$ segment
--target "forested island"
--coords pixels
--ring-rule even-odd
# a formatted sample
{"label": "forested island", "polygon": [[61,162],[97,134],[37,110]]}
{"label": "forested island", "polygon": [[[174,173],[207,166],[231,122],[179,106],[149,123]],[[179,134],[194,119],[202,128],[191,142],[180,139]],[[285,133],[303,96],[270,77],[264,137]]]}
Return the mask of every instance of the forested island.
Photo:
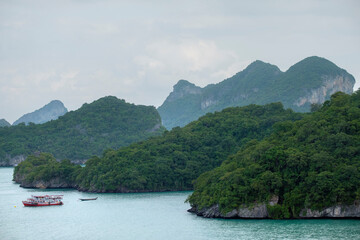
{"label": "forested island", "polygon": [[261,141],[254,140],[249,142],[246,146],[223,162],[221,166],[203,174],[195,181],[194,192],[188,199],[192,207],[191,211],[206,217],[223,217],[227,218],[242,217],[268,218],[329,217],[360,217],[360,90],[350,96],[342,93],[337,93],[324,103],[321,109],[295,122],[288,121],[277,123],[272,134]]}
{"label": "forested island", "polygon": [[161,119],[155,107],[131,104],[112,96],[108,96],[99,99],[89,104],[85,103],[82,107],[75,111],[69,112],[55,120],[41,124],[32,124],[26,125],[22,123],[15,126],[0,128],[0,166],[12,166],[10,162],[16,159],[20,160],[31,154],[39,152],[50,152],[57,159],[62,159],[66,158],[73,161],[83,162],[95,155],[101,156],[104,150],[110,148],[117,148],[128,145],[134,142],[140,141],[152,136],[160,135],[165,129],[161,124]]}
{"label": "forested island", "polygon": [[68,162],[60,163],[56,162],[51,155],[43,154],[30,157],[14,169],[14,180],[26,187],[57,187],[62,176],[67,185],[82,191],[99,192],[137,192],[195,190],[188,200],[192,207],[191,211],[205,217],[242,218],[272,218],[276,219],[293,218],[338,217],[360,217],[360,91],[351,95],[336,93],[321,106],[313,106],[313,113],[296,113],[291,110],[285,110],[280,102],[261,106],[256,105],[228,108],[220,112],[210,113],[182,128],[177,127],[158,136],[115,150],[106,150],[102,157],[92,157],[82,169]]}
{"label": "forested island", "polygon": [[[281,121],[292,121],[302,118],[302,114],[283,109],[282,103],[275,103],[262,106],[252,105],[244,107],[229,108],[220,112],[210,113],[182,128],[178,127],[166,132],[161,137],[153,137],[147,140],[133,144],[128,147],[124,147],[117,150],[106,150],[102,157],[94,157],[89,159],[76,177],[76,188],[84,191],[103,192],[137,192],[160,191],[190,190],[193,188],[192,181],[202,173],[220,165],[229,155],[235,153],[250,140],[255,139],[260,140],[272,132],[274,124]],[[15,167],[15,177],[18,172],[23,176],[14,179],[27,179],[26,173],[31,171],[31,176],[36,175],[35,179],[42,179],[43,174],[48,175],[45,169],[53,169],[44,162],[31,166],[27,165],[27,160]],[[28,171],[21,171],[27,167]]]}

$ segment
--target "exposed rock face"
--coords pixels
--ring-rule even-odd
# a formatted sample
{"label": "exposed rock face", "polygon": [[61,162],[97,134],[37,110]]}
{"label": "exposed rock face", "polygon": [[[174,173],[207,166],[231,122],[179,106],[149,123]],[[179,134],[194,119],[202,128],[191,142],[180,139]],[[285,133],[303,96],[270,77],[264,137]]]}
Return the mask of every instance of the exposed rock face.
{"label": "exposed rock face", "polygon": [[49,181],[37,180],[39,181],[32,181],[30,182],[26,180],[25,176],[19,173],[18,173],[16,174],[15,174],[13,179],[16,183],[20,183],[20,187],[29,188],[38,188],[42,189],[53,188],[73,188],[76,186],[75,185],[59,177],[50,179]]}
{"label": "exposed rock face", "polygon": [[[12,157],[10,155],[6,155],[4,160],[0,158],[0,167],[14,167],[18,165],[20,163],[26,159],[27,155],[22,154],[20,155],[19,155]],[[88,160],[86,159],[74,159],[76,160],[71,160],[72,163],[80,165],[85,163]],[[57,160],[60,161],[60,159]]]}
{"label": "exposed rock face", "polygon": [[73,188],[74,186],[66,181],[59,178],[54,178],[56,179],[52,179],[49,181],[38,181],[30,182],[22,181],[22,184],[21,182],[20,187],[29,188],[34,188],[45,189],[52,188],[50,189],[57,188]]}
{"label": "exposed rock face", "polygon": [[201,109],[203,110],[209,107],[218,103],[218,102],[217,100],[209,99],[205,99],[207,100],[203,100],[201,103]]}
{"label": "exposed rock face", "polygon": [[[187,211],[193,213],[206,218],[232,218],[255,219],[263,219],[270,218],[267,208],[267,204],[263,203],[261,204],[256,204],[250,207],[244,206],[233,210],[227,213],[222,213],[219,208],[218,204],[211,207],[198,210],[195,206]],[[319,210],[303,209],[300,213],[299,218],[360,218],[360,203],[356,202],[352,205],[338,205],[326,208],[320,211]],[[269,205],[273,206],[278,203],[272,200],[269,203]]]}
{"label": "exposed rock face", "polygon": [[168,96],[167,101],[171,102],[184,97],[187,95],[191,94],[192,95],[196,95],[201,94],[202,90],[201,88],[185,80],[180,80],[173,88],[173,92]]}
{"label": "exposed rock face", "polygon": [[301,97],[294,102],[294,105],[300,107],[306,104],[307,103],[314,104],[312,103],[320,104],[327,100],[326,98],[339,91],[347,94],[351,94],[353,91],[354,84],[348,75],[343,75],[341,76],[323,76],[323,85],[318,88],[314,89],[311,90],[311,91],[307,96]]}
{"label": "exposed rock face", "polygon": [[360,203],[356,202],[352,205],[347,206],[345,205],[338,205],[323,209],[322,211],[316,210],[307,209],[303,209],[300,213],[300,217],[303,218],[360,218]]}
{"label": "exposed rock face", "polygon": [[0,158],[0,167],[10,167],[17,166],[18,164],[26,159],[26,155],[22,155],[24,154],[20,155],[19,155],[12,157],[10,155],[6,155],[4,160],[1,160]]}
{"label": "exposed rock face", "polygon": [[[219,208],[218,204],[212,206],[212,207],[199,210],[195,207],[192,208],[187,211],[195,213],[199,216],[202,216],[206,218],[236,218],[255,219],[259,219],[268,218],[269,214],[267,210],[267,204],[265,203],[257,203],[251,206],[246,206],[244,205],[238,208],[226,213],[222,213]],[[271,206],[278,204],[279,198],[278,196],[274,195],[270,200],[268,203]]]}
{"label": "exposed rock face", "polygon": [[257,219],[261,219],[268,218],[268,213],[267,209],[266,204],[255,204],[254,206],[248,207],[243,206],[238,209],[234,209],[231,211],[227,213],[222,213],[219,208],[219,205],[213,205],[212,207],[203,209],[201,210],[197,210],[196,208],[192,208],[187,211],[194,213],[195,213],[199,216],[201,216],[207,218],[236,218]]}
{"label": "exposed rock face", "polygon": [[[82,165],[85,164],[88,159],[73,159],[75,160],[71,160],[71,162],[78,165]],[[57,159],[57,161],[60,161],[60,159]]]}
{"label": "exposed rock face", "polygon": [[59,117],[67,113],[67,110],[62,102],[58,100],[53,100],[48,104],[41,108],[31,113],[30,113],[24,115],[13,123],[14,126],[23,122],[28,125],[30,122],[37,124],[39,124],[47,122],[51,120],[55,120]]}

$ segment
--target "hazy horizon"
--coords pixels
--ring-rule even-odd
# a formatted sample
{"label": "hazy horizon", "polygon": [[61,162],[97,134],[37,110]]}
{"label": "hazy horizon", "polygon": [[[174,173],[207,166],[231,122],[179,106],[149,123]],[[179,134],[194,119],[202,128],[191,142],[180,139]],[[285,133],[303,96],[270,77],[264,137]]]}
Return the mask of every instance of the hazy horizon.
{"label": "hazy horizon", "polygon": [[12,123],[24,114],[35,111],[55,99],[62,101],[69,111],[78,109],[85,102],[89,103],[102,97],[112,95],[131,103],[158,106],[162,104],[178,80],[185,79],[201,87],[224,80],[242,70],[255,60],[260,60],[278,66],[283,72],[296,63],[309,56],[317,56],[326,58],[353,75],[356,80],[354,91],[360,87],[360,17],[358,13],[360,9],[360,2],[347,0],[289,2],[284,0],[276,1],[187,1],[171,3],[167,1],[116,1],[112,0],[100,1],[96,0],[88,1],[73,0],[59,1],[31,1],[0,1],[0,117]]}

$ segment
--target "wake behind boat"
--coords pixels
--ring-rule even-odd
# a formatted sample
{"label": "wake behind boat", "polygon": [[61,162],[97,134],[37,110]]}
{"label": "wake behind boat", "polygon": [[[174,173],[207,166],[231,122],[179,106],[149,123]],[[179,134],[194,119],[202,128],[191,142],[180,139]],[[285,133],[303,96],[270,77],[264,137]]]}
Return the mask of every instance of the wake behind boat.
{"label": "wake behind boat", "polygon": [[98,197],[94,197],[96,198],[79,198],[79,200],[84,201],[97,200]]}
{"label": "wake behind boat", "polygon": [[22,201],[24,205],[25,206],[29,207],[48,206],[59,205],[63,205],[62,199],[63,195],[51,195],[37,196],[33,196],[32,194],[32,197],[27,199],[26,201]]}

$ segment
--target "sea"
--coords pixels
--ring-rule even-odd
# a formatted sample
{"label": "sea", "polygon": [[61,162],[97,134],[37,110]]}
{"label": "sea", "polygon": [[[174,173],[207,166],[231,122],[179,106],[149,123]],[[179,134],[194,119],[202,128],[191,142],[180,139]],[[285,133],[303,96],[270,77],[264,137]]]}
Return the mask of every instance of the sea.
{"label": "sea", "polygon": [[[190,207],[185,201],[191,192],[139,193],[134,194],[112,193],[105,194],[80,192],[76,190],[63,189],[51,190],[28,189],[22,188],[12,181],[13,168],[0,168],[0,240],[32,239],[36,240],[43,239],[49,240],[54,239],[68,240],[77,239],[108,239],[131,240],[135,239],[144,240],[180,240],[185,239],[198,240],[271,239],[360,239],[360,220],[333,220],[329,219],[309,220],[244,220],[206,219],[187,212]],[[62,194],[64,205],[60,206],[36,207],[24,207],[22,201],[33,195],[45,195],[48,194]],[[91,198],[98,197],[95,201],[82,202],[78,198]]]}

